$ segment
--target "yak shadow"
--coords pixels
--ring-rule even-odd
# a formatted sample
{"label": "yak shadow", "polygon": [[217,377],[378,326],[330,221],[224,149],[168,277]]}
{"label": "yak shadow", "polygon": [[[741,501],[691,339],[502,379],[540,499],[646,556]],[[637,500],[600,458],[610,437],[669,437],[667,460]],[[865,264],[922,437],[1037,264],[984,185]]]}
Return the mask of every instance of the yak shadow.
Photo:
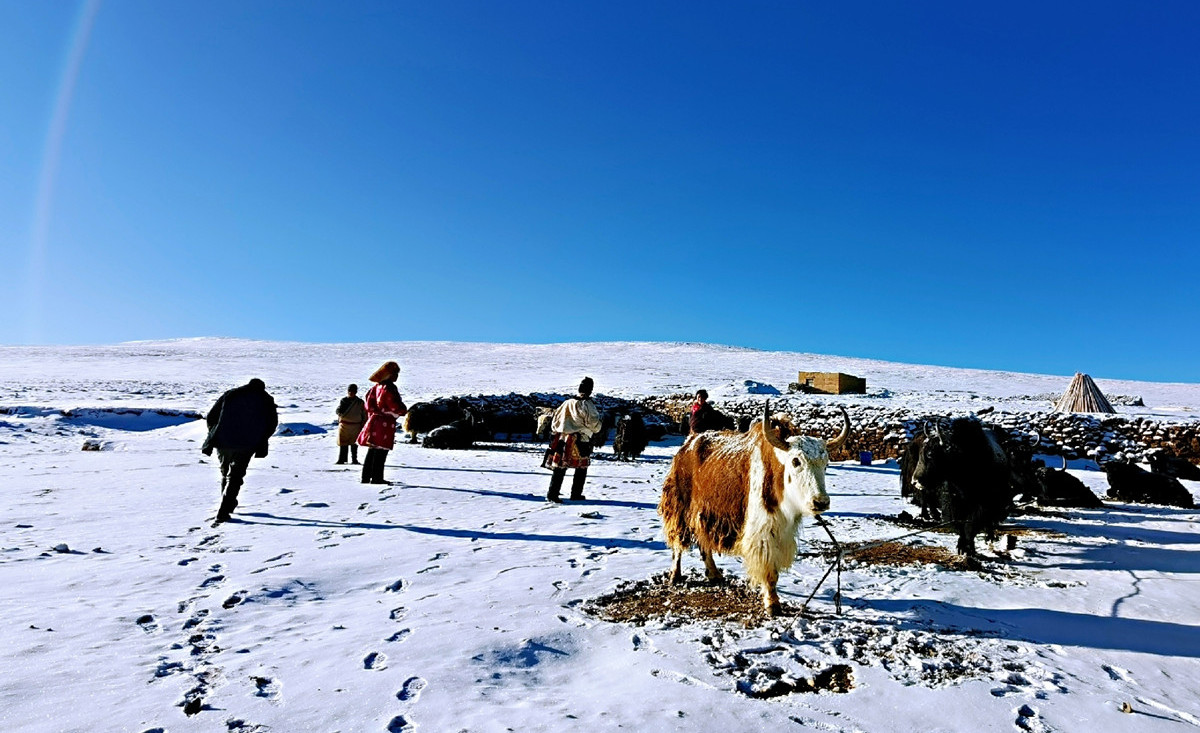
{"label": "yak shadow", "polygon": [[1160,545],[1200,545],[1200,532],[1187,532],[1144,528],[1119,524],[1081,524],[1065,518],[1050,518],[1044,516],[1026,518],[1021,525],[1036,529],[1057,532],[1073,537],[1087,537],[1100,538],[1126,542],[1132,541]]}
{"label": "yak shadow", "polygon": [[1116,570],[1127,571],[1146,570],[1164,573],[1200,573],[1200,552],[1123,544],[1086,547],[1065,551],[1059,556],[1076,560],[1079,564],[1063,565],[1071,570]]}
{"label": "yak shadow", "polygon": [[1136,523],[1170,521],[1194,523],[1200,516],[1200,508],[1193,508],[1173,507],[1161,505],[1145,505],[1133,503],[1118,502],[1108,498],[1102,494],[1097,494],[1105,504],[1104,509],[1108,516],[1116,516],[1121,523]]}
{"label": "yak shadow", "polygon": [[856,605],[891,614],[901,616],[901,625],[913,629],[927,629],[928,621],[940,626],[948,625],[964,630],[977,629],[989,636],[1045,644],[1052,644],[1180,657],[1200,658],[1200,627],[1179,623],[1094,615],[1037,608],[997,609],[972,607],[934,601],[878,600],[856,600]]}

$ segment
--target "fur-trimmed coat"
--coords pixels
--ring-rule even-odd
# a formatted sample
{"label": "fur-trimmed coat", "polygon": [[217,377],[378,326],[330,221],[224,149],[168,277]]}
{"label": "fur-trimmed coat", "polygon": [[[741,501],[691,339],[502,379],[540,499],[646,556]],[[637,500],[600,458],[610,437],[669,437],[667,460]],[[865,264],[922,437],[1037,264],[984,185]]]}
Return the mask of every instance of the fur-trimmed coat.
{"label": "fur-trimmed coat", "polygon": [[393,381],[375,384],[367,393],[365,401],[367,420],[357,438],[358,445],[386,450],[391,450],[394,446],[394,442],[397,420],[406,414],[407,410]]}
{"label": "fur-trimmed coat", "polygon": [[591,398],[580,395],[565,401],[556,410],[552,419],[552,432],[565,435],[578,434],[582,440],[586,441],[603,428],[601,418],[594,402]]}

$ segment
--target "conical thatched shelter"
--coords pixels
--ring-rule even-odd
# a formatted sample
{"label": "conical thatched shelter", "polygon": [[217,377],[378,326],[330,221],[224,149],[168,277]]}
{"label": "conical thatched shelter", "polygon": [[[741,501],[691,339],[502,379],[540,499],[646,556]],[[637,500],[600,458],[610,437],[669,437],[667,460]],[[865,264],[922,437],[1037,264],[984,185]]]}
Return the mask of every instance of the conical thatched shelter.
{"label": "conical thatched shelter", "polygon": [[1071,413],[1116,413],[1114,409],[1089,375],[1081,373],[1076,373],[1064,395],[1055,404],[1053,411]]}

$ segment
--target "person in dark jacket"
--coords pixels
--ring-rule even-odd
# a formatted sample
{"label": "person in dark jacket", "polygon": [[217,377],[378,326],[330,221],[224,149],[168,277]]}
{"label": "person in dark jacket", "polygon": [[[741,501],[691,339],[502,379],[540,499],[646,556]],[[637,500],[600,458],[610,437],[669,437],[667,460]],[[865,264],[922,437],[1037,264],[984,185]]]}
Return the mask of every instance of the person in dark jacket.
{"label": "person in dark jacket", "polygon": [[692,433],[701,432],[712,429],[712,424],[715,410],[708,402],[708,394],[706,390],[701,389],[696,392],[695,399],[691,407],[690,424],[690,429]]}
{"label": "person in dark jacket", "polygon": [[353,465],[358,465],[357,454],[357,438],[366,420],[367,416],[363,400],[357,396],[358,388],[356,384],[350,384],[347,389],[347,396],[342,399],[336,411],[339,421],[338,437],[339,455],[336,463],[340,465],[347,462],[348,451]]}
{"label": "person in dark jacket", "polygon": [[232,512],[238,503],[238,495],[252,457],[266,457],[268,450],[268,440],[278,426],[278,415],[274,400],[266,391],[264,381],[254,378],[245,385],[226,391],[216,402],[206,417],[209,433],[202,447],[203,454],[210,455],[215,448],[220,461],[222,482],[222,500],[213,526],[229,521]]}

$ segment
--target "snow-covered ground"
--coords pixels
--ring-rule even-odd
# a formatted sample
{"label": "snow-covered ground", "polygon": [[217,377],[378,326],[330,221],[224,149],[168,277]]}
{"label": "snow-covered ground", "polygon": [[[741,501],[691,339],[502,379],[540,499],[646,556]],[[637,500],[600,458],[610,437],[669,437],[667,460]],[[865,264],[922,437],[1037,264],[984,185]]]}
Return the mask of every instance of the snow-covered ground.
{"label": "snow-covered ground", "polygon": [[[1026,529],[1012,557],[976,574],[923,567],[852,566],[843,576],[844,615],[834,615],[829,585],[821,588],[807,618],[784,618],[762,627],[658,620],[640,628],[598,620],[584,610],[585,601],[665,570],[669,562],[655,510],[661,481],[679,439],[654,445],[638,463],[596,460],[584,504],[547,505],[539,446],[516,443],[445,453],[402,444],[389,456],[390,487],[362,485],[353,467],[335,466],[330,415],[347,382],[364,379],[385,357],[400,360],[405,400],[456,393],[567,392],[587,373],[602,392],[632,397],[707,388],[717,397],[742,394],[746,378],[784,388],[800,369],[848,371],[890,396],[855,398],[929,408],[965,409],[1063,390],[1070,377],[986,372],[686,344],[511,345],[435,343],[314,345],[203,339],[100,347],[0,348],[0,489],[6,511],[0,526],[0,725],[3,731],[379,731],[748,730],[790,728],[835,731],[991,730],[1186,731],[1200,725],[1200,511],[1112,504],[1103,511],[1065,511],[1017,520]],[[235,523],[210,529],[218,494],[218,467],[199,452],[203,424],[186,416],[253,375],[265,379],[294,435],[273,438],[270,457],[252,462]],[[896,465],[832,465],[830,523],[841,541],[888,538],[905,531],[880,517],[902,511]],[[1146,413],[1177,419],[1200,415],[1200,385],[1116,382],[1093,376],[1107,393],[1142,396]],[[836,661],[851,664],[855,686],[849,693],[800,693],[759,701],[736,691],[764,680],[802,676]],[[826,568],[821,559],[804,555],[779,585],[786,603],[799,604]],[[926,533],[908,541],[953,547],[953,537]],[[1089,488],[1103,495],[1103,474],[1076,471]],[[193,692],[205,708],[188,717],[180,705]],[[806,526],[802,554],[825,535]],[[737,560],[723,558],[727,574],[741,575]],[[104,450],[81,451],[85,439]]]}

